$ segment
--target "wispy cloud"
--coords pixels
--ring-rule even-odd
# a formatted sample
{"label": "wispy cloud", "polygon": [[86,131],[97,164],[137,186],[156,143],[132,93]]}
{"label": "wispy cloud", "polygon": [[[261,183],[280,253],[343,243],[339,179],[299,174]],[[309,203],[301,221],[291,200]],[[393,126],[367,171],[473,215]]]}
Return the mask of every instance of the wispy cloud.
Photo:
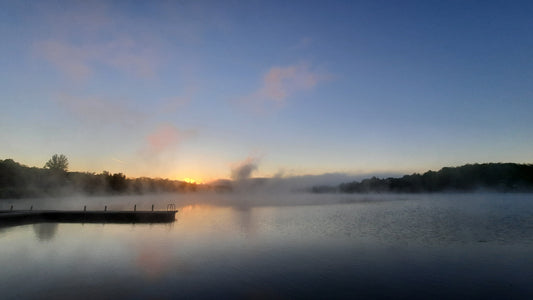
{"label": "wispy cloud", "polygon": [[47,38],[34,41],[33,50],[38,56],[43,58],[71,78],[80,80],[87,78],[98,71],[102,67],[113,69],[120,72],[143,78],[150,78],[155,76],[160,56],[155,41],[151,34],[141,31],[142,27],[119,11],[113,11],[112,6],[105,2],[93,1],[74,1],[74,3],[66,3],[61,10],[51,9],[45,5],[41,7],[43,19],[41,19],[43,26],[47,28]]}
{"label": "wispy cloud", "polygon": [[260,109],[267,105],[283,106],[288,98],[299,92],[310,90],[327,77],[312,69],[307,64],[301,63],[283,67],[279,66],[271,67],[263,76],[261,87],[243,100],[245,104],[253,105],[254,109]]}
{"label": "wispy cloud", "polygon": [[145,78],[153,77],[156,72],[157,60],[155,55],[152,50],[144,47],[134,40],[127,38],[121,38],[103,43],[88,43],[81,45],[77,45],[68,41],[54,40],[49,40],[37,42],[35,46],[36,51],[65,74],[76,79],[84,79],[90,76],[94,71],[97,65],[101,64],[115,69],[122,72]]}
{"label": "wispy cloud", "polygon": [[115,162],[122,164],[126,164],[128,163],[124,161],[114,157],[110,158]]}
{"label": "wispy cloud", "polygon": [[91,69],[88,64],[87,58],[89,54],[87,51],[58,42],[54,41],[37,42],[35,47],[45,58],[66,74],[77,79],[83,79],[87,77],[91,74]]}
{"label": "wispy cloud", "polygon": [[58,105],[77,118],[92,125],[97,125],[97,126],[113,124],[118,124],[126,126],[137,125],[143,121],[146,117],[145,114],[130,108],[127,104],[120,101],[116,101],[109,99],[98,97],[78,97],[66,94],[61,94],[55,100]]}
{"label": "wispy cloud", "polygon": [[154,130],[149,134],[146,137],[147,146],[146,151],[150,154],[157,155],[169,150],[175,150],[178,145],[185,139],[194,135],[195,135],[195,131],[189,130],[181,130],[173,125],[171,124],[161,124]]}
{"label": "wispy cloud", "polygon": [[263,97],[276,102],[282,102],[293,93],[303,90],[308,90],[315,86],[319,79],[319,75],[313,72],[305,65],[301,64],[302,65],[293,65],[286,67],[273,67],[263,76],[263,87],[257,92],[257,96]]}

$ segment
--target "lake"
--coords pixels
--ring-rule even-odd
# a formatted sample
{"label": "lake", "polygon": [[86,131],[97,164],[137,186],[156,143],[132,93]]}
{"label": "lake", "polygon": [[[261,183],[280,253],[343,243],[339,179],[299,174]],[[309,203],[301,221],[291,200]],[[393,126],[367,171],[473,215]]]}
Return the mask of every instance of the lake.
{"label": "lake", "polygon": [[221,195],[187,194],[181,195],[44,199],[1,201],[0,210],[14,204],[16,208],[34,204],[34,209],[49,208],[79,209],[86,203],[91,210],[108,204],[110,209],[126,209],[136,205],[147,210],[154,202],[159,209],[165,209],[167,203],[175,203],[179,211],[176,222],[168,224],[67,224],[45,223],[0,228],[0,290],[2,299],[113,299],[240,298],[294,299],[321,298],[410,298],[468,298],[533,299],[533,195],[527,194],[357,195],[342,195],[278,194],[266,196],[254,194]]}

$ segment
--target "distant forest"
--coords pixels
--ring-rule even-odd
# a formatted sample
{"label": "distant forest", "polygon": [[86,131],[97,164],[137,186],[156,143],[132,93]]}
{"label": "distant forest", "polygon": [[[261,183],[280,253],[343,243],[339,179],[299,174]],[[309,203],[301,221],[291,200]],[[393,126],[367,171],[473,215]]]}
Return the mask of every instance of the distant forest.
{"label": "distant forest", "polygon": [[[174,180],[155,178],[128,178],[122,173],[110,173],[105,171],[101,173],[75,172],[68,172],[68,159],[63,155],[55,155],[41,168],[25,166],[10,159],[0,160],[0,199],[15,198],[64,196],[76,193],[87,195],[111,195],[134,194],[171,193],[180,193],[211,190],[218,192],[231,192],[234,184],[228,180],[222,180],[209,184],[197,184]],[[472,192],[482,190],[496,192],[533,192],[533,165],[529,164],[501,163],[488,163],[486,164],[470,164],[458,167],[445,167],[438,171],[429,171],[423,174],[406,175],[399,178],[380,178],[374,177],[367,179],[345,183],[335,186],[320,185],[310,188],[311,192],[318,193],[422,193],[445,192]],[[253,189],[268,182],[268,179],[252,178],[247,188]]]}
{"label": "distant forest", "polygon": [[418,174],[406,175],[400,178],[384,178],[382,179],[374,177],[360,181],[356,181],[347,183],[343,183],[338,186],[316,186],[311,189],[316,193],[332,192],[349,193],[421,193],[444,192],[472,192],[481,190],[499,192],[533,192],[533,165],[529,164],[501,163],[487,163],[485,164],[470,164],[458,167],[445,167],[438,171],[429,171],[423,174]]}
{"label": "distant forest", "polygon": [[166,179],[140,178],[131,179],[120,173],[111,173],[104,171],[98,174],[85,172],[67,172],[68,161],[64,155],[55,155],[46,164],[44,168],[30,167],[20,164],[10,159],[0,160],[0,199],[52,196],[59,196],[77,193],[88,195],[131,194],[184,192],[195,191],[200,187],[196,184]]}

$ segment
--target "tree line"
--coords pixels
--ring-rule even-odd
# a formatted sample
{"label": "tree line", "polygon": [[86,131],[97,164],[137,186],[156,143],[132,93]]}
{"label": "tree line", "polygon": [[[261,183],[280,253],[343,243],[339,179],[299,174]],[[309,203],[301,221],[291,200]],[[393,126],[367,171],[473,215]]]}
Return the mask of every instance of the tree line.
{"label": "tree line", "polygon": [[[0,199],[68,195],[74,193],[89,195],[106,195],[192,192],[202,190],[212,190],[216,192],[231,192],[234,184],[230,181],[220,181],[207,185],[199,185],[182,181],[157,178],[128,178],[122,173],[112,173],[105,171],[101,173],[73,172],[68,172],[68,159],[63,155],[55,155],[41,168],[25,166],[10,159],[0,160]],[[533,164],[497,163],[471,164],[458,167],[445,167],[438,171],[429,171],[422,174],[417,173],[397,178],[380,178],[374,177],[360,181],[347,182],[336,186],[321,185],[312,187],[311,192],[318,193],[424,193],[455,191],[460,192],[471,192],[481,190],[500,192],[533,192]]]}
{"label": "tree line", "polygon": [[0,198],[17,198],[66,195],[74,193],[79,193],[89,195],[130,194],[161,193],[170,193],[195,191],[201,187],[195,184],[182,181],[156,178],[128,178],[122,173],[112,173],[105,171],[101,173],[73,172],[68,172],[68,159],[63,155],[56,154],[41,168],[25,166],[10,159],[0,160]]}
{"label": "tree line", "polygon": [[458,167],[445,167],[438,171],[429,171],[422,174],[417,173],[397,178],[380,178],[374,177],[360,181],[355,181],[341,184],[337,186],[313,186],[312,191],[316,193],[336,192],[347,193],[413,193],[454,192],[472,192],[482,190],[498,192],[533,192],[533,164],[501,163],[486,163],[484,164],[469,164]]}

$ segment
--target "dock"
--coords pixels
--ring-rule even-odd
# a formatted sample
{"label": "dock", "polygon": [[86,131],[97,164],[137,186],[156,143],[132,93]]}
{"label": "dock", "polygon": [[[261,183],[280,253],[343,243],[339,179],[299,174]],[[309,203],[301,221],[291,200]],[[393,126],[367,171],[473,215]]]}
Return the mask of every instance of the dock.
{"label": "dock", "polygon": [[92,210],[73,211],[55,210],[0,210],[0,226],[4,225],[9,226],[20,224],[25,224],[49,222],[60,223],[169,223],[175,221],[175,215],[178,211],[173,208],[165,211],[138,211],[135,209],[132,211],[108,211],[107,209],[98,211]]}

